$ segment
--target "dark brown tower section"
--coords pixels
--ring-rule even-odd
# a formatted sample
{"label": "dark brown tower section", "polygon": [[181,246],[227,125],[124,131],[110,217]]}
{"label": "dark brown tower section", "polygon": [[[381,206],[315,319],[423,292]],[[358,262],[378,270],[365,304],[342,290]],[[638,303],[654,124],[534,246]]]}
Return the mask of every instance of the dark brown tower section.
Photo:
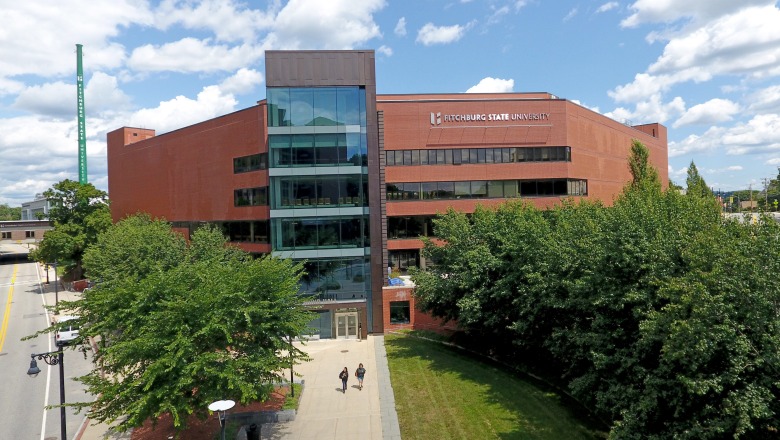
{"label": "dark brown tower section", "polygon": [[366,123],[369,187],[368,186],[371,260],[371,269],[372,327],[370,331],[374,333],[383,333],[382,310],[382,290],[385,274],[383,258],[383,243],[381,193],[383,187],[380,178],[381,165],[380,160],[376,100],[375,55],[373,50],[358,50],[354,51],[266,51],[266,87],[316,87],[339,86],[356,86],[365,88]]}

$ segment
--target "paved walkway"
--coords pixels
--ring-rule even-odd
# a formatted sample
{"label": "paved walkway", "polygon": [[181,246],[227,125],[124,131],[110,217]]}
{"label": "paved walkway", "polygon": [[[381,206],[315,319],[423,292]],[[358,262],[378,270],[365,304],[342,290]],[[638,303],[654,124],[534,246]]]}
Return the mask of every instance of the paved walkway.
{"label": "paved walkway", "polygon": [[[302,375],[305,385],[296,418],[293,422],[262,425],[261,439],[323,440],[350,439],[401,440],[384,345],[384,336],[369,336],[367,340],[321,340],[309,341],[303,348],[313,360],[295,367],[295,371]],[[130,439],[130,434],[119,435],[111,432],[107,425],[89,426],[76,438],[80,440]],[[362,361],[367,371],[362,391],[358,389],[354,371]],[[338,373],[345,365],[349,369],[350,375],[347,392],[342,394]]]}

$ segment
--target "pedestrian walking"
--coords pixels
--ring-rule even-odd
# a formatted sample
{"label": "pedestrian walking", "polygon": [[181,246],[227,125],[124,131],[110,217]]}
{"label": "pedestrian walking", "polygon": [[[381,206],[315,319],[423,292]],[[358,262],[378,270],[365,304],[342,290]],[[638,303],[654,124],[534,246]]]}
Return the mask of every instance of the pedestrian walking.
{"label": "pedestrian walking", "polygon": [[366,370],[364,368],[362,363],[360,363],[358,368],[355,371],[355,376],[357,377],[359,390],[362,390],[363,382]]}
{"label": "pedestrian walking", "polygon": [[341,378],[342,384],[342,392],[345,393],[347,388],[347,384],[348,378],[349,376],[347,367],[345,366],[339,375],[340,380]]}

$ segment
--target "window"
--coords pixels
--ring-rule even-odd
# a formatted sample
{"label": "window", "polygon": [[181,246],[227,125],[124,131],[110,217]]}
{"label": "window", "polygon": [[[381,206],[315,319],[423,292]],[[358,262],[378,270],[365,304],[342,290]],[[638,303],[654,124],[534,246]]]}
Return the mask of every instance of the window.
{"label": "window", "polygon": [[257,188],[247,188],[234,190],[234,206],[252,206],[267,205],[267,187],[259,187]]}
{"label": "window", "polygon": [[471,181],[466,181],[464,182],[454,182],[454,194],[455,198],[471,198]]}
{"label": "window", "polygon": [[267,153],[258,154],[234,158],[233,160],[234,174],[267,169],[268,155]]}
{"label": "window", "polygon": [[390,301],[390,324],[410,324],[410,305],[409,301]]}
{"label": "window", "polygon": [[419,267],[419,250],[404,250],[402,251],[389,251],[388,254],[389,262],[392,267],[397,269],[402,273],[406,273],[410,267]]}
{"label": "window", "polygon": [[388,238],[393,239],[416,238],[423,236],[428,236],[427,224],[431,221],[432,216],[408,216],[404,217],[387,217],[388,231]]}
{"label": "window", "polygon": [[28,238],[35,238],[35,231],[25,231],[25,237]]}
{"label": "window", "polygon": [[363,226],[368,223],[360,216],[353,217],[326,217],[286,218],[271,220],[273,228],[282,232],[272,237],[272,244],[275,250],[330,249],[364,247],[368,246],[367,232]]}
{"label": "window", "polygon": [[0,233],[3,235],[0,238],[5,239],[11,239],[11,233],[9,230],[8,232],[4,232]]}

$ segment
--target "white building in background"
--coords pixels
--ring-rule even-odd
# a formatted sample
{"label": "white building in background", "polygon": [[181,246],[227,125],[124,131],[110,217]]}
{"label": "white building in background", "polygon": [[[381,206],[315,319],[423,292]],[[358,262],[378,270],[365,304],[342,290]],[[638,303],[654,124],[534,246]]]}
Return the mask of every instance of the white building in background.
{"label": "white building in background", "polygon": [[48,220],[49,213],[51,205],[49,201],[41,194],[36,194],[34,201],[22,203],[21,210],[21,220]]}

